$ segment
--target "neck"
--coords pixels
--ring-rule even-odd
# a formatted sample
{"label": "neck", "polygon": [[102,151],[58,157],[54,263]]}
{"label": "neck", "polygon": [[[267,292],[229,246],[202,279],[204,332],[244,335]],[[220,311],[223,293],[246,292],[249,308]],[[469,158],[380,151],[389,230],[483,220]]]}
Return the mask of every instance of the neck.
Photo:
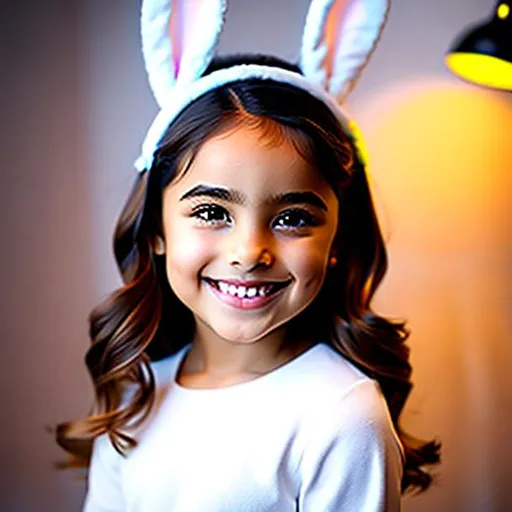
{"label": "neck", "polygon": [[278,329],[258,340],[249,342],[234,342],[220,338],[199,322],[197,322],[192,345],[182,366],[182,376],[221,380],[229,379],[239,376],[261,376],[284,364],[302,353],[314,344],[313,340],[308,337],[299,337],[293,328],[285,327]]}

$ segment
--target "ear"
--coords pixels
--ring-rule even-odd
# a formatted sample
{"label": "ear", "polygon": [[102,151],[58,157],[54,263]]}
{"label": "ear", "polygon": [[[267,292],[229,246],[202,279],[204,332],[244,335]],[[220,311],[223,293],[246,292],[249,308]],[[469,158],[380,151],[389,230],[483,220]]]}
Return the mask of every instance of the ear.
{"label": "ear", "polygon": [[328,267],[331,268],[332,268],[336,266],[338,262],[338,258],[337,256],[338,252],[337,249],[331,249],[330,254],[329,252]]}
{"label": "ear", "polygon": [[177,85],[186,85],[197,79],[204,71],[213,57],[224,22],[224,18],[227,7],[227,0],[143,0],[141,15],[142,50],[151,88],[160,107],[162,108],[172,94],[172,89]]}
{"label": "ear", "polygon": [[308,11],[303,34],[300,65],[305,76],[325,89],[342,102],[351,91],[374,50],[386,21],[390,6],[390,0],[312,0]]}
{"label": "ear", "polygon": [[156,236],[153,242],[153,251],[155,254],[160,256],[165,254],[165,243],[162,237],[158,236]]}

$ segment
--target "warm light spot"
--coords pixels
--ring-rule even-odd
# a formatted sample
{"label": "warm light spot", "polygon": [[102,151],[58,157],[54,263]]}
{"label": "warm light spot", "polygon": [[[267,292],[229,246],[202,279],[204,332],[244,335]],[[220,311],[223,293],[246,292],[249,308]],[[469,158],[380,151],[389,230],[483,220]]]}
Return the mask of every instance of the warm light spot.
{"label": "warm light spot", "polygon": [[509,15],[510,11],[510,7],[508,4],[502,3],[504,4],[500,4],[497,9],[497,14],[500,19],[506,19]]}
{"label": "warm light spot", "polygon": [[512,104],[493,92],[460,84],[440,83],[434,82],[420,87],[399,89],[395,92],[385,94],[354,111],[365,137],[372,164],[373,189],[386,237],[395,248],[427,254],[460,254],[472,251],[494,250],[498,247],[512,247],[512,148],[510,141],[512,130]]}
{"label": "warm light spot", "polygon": [[[445,442],[446,451],[455,450],[460,457],[446,457],[443,461],[443,480],[447,488],[460,488],[463,497],[467,486],[459,481],[461,467],[477,470],[469,475],[484,481],[491,472],[490,483],[494,485],[494,475],[504,471],[508,463],[503,454],[502,427],[511,417],[510,403],[512,343],[512,326],[510,320],[512,241],[512,97],[455,80],[403,73],[385,87],[377,87],[369,94],[354,95],[350,110],[359,121],[370,154],[380,219],[384,225],[389,252],[389,270],[373,304],[375,310],[395,318],[405,318],[413,334],[406,343],[412,348],[411,353],[415,388],[404,410],[404,425],[413,432],[434,433]],[[485,444],[475,456],[474,433],[480,429]],[[442,510],[468,509],[448,506]],[[460,430],[461,421],[467,428]]]}
{"label": "warm light spot", "polygon": [[498,89],[508,90],[512,90],[512,63],[493,57],[479,54],[461,53],[452,53],[447,55],[445,61],[447,66],[457,75],[474,83]]}

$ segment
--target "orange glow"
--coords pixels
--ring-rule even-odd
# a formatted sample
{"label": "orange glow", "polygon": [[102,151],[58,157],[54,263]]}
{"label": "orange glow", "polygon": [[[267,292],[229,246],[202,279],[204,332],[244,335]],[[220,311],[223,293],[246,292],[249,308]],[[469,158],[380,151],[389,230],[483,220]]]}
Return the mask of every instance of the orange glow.
{"label": "orange glow", "polygon": [[[510,303],[512,247],[512,97],[450,79],[419,77],[415,83],[402,77],[393,90],[383,92],[359,103],[351,108],[362,129],[370,156],[374,193],[388,243],[390,267],[374,303],[376,310],[408,321],[412,334],[407,343],[411,346],[414,388],[401,421],[406,429],[425,439],[433,433],[443,442],[443,460],[440,472],[442,488],[450,490],[444,497],[434,489],[424,496],[405,498],[405,508],[413,510],[469,510],[475,502],[482,484],[498,497],[503,484],[495,475],[507,474],[510,457],[503,457],[503,426],[511,422],[510,392],[512,388]],[[461,498],[456,507],[449,504],[455,496]]]}
{"label": "orange glow", "polygon": [[512,147],[510,143],[512,130],[512,105],[494,93],[466,86],[455,87],[450,84],[438,85],[398,91],[366,105],[357,115],[371,156],[374,189],[381,219],[392,243],[422,251],[439,252],[479,249],[488,245],[512,244]]}

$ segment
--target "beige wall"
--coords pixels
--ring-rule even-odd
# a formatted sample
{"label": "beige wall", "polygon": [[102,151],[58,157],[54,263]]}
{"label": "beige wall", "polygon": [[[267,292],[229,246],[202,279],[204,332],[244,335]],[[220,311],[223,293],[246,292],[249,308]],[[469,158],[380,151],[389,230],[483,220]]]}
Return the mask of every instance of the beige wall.
{"label": "beige wall", "polygon": [[1,21],[1,170],[0,174],[1,242],[1,344],[0,371],[2,420],[0,490],[0,509],[6,512],[64,510],[77,510],[83,489],[72,486],[68,476],[51,471],[51,460],[59,455],[44,427],[58,420],[83,413],[89,392],[82,364],[82,354],[86,344],[86,313],[98,296],[92,284],[94,244],[96,243],[90,220],[94,202],[91,186],[90,145],[85,118],[87,107],[83,78],[84,57],[80,50],[78,8],[75,3],[63,0],[50,2],[2,2]]}
{"label": "beige wall", "polygon": [[[512,189],[512,104],[510,95],[490,92],[462,84],[443,69],[442,54],[452,38],[465,24],[487,14],[493,3],[481,0],[395,0],[386,33],[349,106],[364,130],[373,161],[372,172],[375,193],[390,246],[391,269],[377,300],[379,310],[411,320],[415,386],[404,417],[404,425],[419,435],[439,437],[444,443],[444,459],[438,486],[419,498],[406,498],[406,511],[504,511],[512,500],[509,474],[512,455],[509,440],[512,421],[511,323]],[[0,177],[2,220],[2,353],[0,377],[4,414],[1,446],[0,509],[10,511],[79,510],[84,488],[71,475],[54,472],[49,465],[60,453],[44,430],[45,425],[81,415],[89,407],[91,392],[82,361],[87,346],[86,317],[93,304],[119,283],[111,253],[111,228],[133,179],[131,166],[144,133],[156,110],[145,79],[138,43],[138,2],[46,0],[42,2],[8,1],[2,12],[2,170]],[[220,51],[246,50],[269,52],[294,59],[308,0],[233,0]]]}

